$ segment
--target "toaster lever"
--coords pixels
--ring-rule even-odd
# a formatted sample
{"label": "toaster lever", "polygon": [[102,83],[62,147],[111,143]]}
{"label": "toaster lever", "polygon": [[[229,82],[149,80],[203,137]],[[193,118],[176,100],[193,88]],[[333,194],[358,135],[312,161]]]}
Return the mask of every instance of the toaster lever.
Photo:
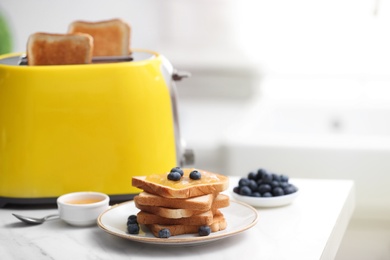
{"label": "toaster lever", "polygon": [[184,154],[183,152],[182,163],[183,166],[188,165],[193,165],[195,161],[195,157],[194,152],[192,149],[185,149]]}
{"label": "toaster lever", "polygon": [[175,81],[179,81],[184,78],[187,78],[191,76],[191,73],[184,71],[182,71],[174,70],[172,74],[172,79]]}

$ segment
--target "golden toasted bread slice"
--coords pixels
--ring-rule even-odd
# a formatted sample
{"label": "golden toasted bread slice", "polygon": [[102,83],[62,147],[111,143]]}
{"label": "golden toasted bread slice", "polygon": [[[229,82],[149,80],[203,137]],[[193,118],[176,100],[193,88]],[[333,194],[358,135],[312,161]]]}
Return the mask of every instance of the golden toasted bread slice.
{"label": "golden toasted bread slice", "polygon": [[[190,198],[210,194],[216,194],[227,189],[229,185],[229,181],[228,177],[223,175],[202,170],[190,168],[183,168],[184,175],[177,181],[168,180],[168,173],[145,176],[137,176],[132,178],[132,185],[149,193],[168,198]],[[200,172],[201,176],[200,180],[192,180],[189,176],[191,171],[196,170]]]}
{"label": "golden toasted bread slice", "polygon": [[39,33],[35,33],[29,36],[27,44],[27,55],[28,65],[57,65],[80,64],[86,64],[91,63],[93,48],[93,39],[90,35],[78,33],[76,34],[61,34]]}
{"label": "golden toasted bread slice", "polygon": [[161,207],[176,209],[189,209],[202,211],[206,211],[210,209],[214,198],[214,194],[208,194],[196,197],[186,199],[176,198],[167,198],[146,192],[142,192],[134,197],[134,202],[135,200],[136,205],[148,206]]}
{"label": "golden toasted bread slice", "polygon": [[[203,213],[205,210],[197,210],[190,207],[182,208],[183,209],[153,206],[143,205],[139,204],[135,198],[135,204],[137,208],[143,211],[151,213],[162,217],[174,219],[182,218],[186,218]],[[212,204],[206,211],[211,210],[213,211],[217,209],[229,206],[229,196],[222,194],[218,194],[218,196],[214,199]],[[198,198],[197,196],[193,199]]]}
{"label": "golden toasted bread slice", "polygon": [[189,217],[183,218],[167,218],[163,217],[150,213],[144,211],[140,211],[137,215],[137,220],[139,224],[152,224],[175,225],[210,225],[213,221],[213,213],[212,211],[208,211],[200,214]]}
{"label": "golden toasted bread slice", "polygon": [[[155,237],[159,237],[159,231],[163,229],[169,229],[171,236],[175,236],[185,234],[197,234],[201,225],[171,225],[153,224],[149,224],[147,225],[146,225],[153,234]],[[226,229],[227,225],[226,219],[224,217],[222,213],[218,212],[213,218],[213,222],[208,226],[210,226],[211,232],[215,232],[220,231]]]}
{"label": "golden toasted bread slice", "polygon": [[83,21],[75,21],[70,24],[68,30],[69,33],[84,33],[88,34],[92,36],[94,40],[94,45],[93,56],[125,56],[130,54],[130,44],[131,28],[129,24],[120,19],[110,19],[112,20],[99,21],[95,22]]}

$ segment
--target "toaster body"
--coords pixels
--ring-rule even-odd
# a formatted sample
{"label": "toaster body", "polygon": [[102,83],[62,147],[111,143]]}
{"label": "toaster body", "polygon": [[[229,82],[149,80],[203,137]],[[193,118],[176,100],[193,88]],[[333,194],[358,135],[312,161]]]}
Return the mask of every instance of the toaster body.
{"label": "toaster body", "polygon": [[126,200],[140,191],[131,185],[132,176],[138,176],[164,172],[179,164],[181,155],[175,107],[170,71],[166,66],[167,61],[160,54],[150,51],[134,50],[132,54],[134,61],[83,65],[41,66],[21,66],[13,64],[20,55],[10,55],[0,56],[0,207],[10,203],[51,203],[61,194],[77,191],[98,191],[110,195],[111,199]]}

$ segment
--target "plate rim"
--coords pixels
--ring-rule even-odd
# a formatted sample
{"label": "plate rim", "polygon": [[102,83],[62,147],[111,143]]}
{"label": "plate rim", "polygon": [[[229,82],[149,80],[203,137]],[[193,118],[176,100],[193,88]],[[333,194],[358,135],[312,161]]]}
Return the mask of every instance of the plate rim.
{"label": "plate rim", "polygon": [[[208,236],[200,236],[188,237],[181,237],[184,235],[172,236],[167,239],[160,238],[154,237],[146,237],[135,235],[118,233],[110,229],[103,223],[102,218],[109,212],[119,207],[127,206],[125,205],[130,204],[135,204],[133,200],[132,201],[128,201],[114,205],[99,215],[97,219],[97,224],[99,228],[108,233],[115,236],[125,239],[137,242],[150,244],[161,245],[189,245],[210,242],[221,239],[236,235],[245,231],[253,227],[258,223],[259,215],[258,211],[252,206],[244,202],[232,200],[230,202],[229,208],[231,204],[236,204],[240,206],[251,210],[253,214],[253,218],[250,223],[243,227],[239,229],[234,229],[230,231],[221,233],[215,232]],[[150,233],[150,231],[144,231]]]}

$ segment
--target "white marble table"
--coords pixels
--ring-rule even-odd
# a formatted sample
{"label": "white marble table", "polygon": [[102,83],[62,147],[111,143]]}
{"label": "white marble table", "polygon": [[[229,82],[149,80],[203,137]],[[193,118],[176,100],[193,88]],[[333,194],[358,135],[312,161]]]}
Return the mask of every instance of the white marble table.
{"label": "white marble table", "polygon": [[[96,226],[81,228],[72,227],[59,220],[53,220],[37,226],[27,226],[19,221],[10,214],[15,213],[33,216],[41,216],[56,213],[56,209],[0,209],[0,259],[57,259],[149,259],[153,258],[166,259],[170,258],[179,259],[241,259],[245,257],[249,259],[297,259],[301,260],[330,259],[334,258],[354,209],[355,203],[354,181],[344,180],[324,180],[292,179],[291,182],[300,188],[300,195],[291,205],[277,208],[258,209],[260,218],[256,226],[240,234],[207,244],[189,247],[168,247],[137,243],[108,234]],[[231,190],[238,181],[238,177],[231,177]]]}

